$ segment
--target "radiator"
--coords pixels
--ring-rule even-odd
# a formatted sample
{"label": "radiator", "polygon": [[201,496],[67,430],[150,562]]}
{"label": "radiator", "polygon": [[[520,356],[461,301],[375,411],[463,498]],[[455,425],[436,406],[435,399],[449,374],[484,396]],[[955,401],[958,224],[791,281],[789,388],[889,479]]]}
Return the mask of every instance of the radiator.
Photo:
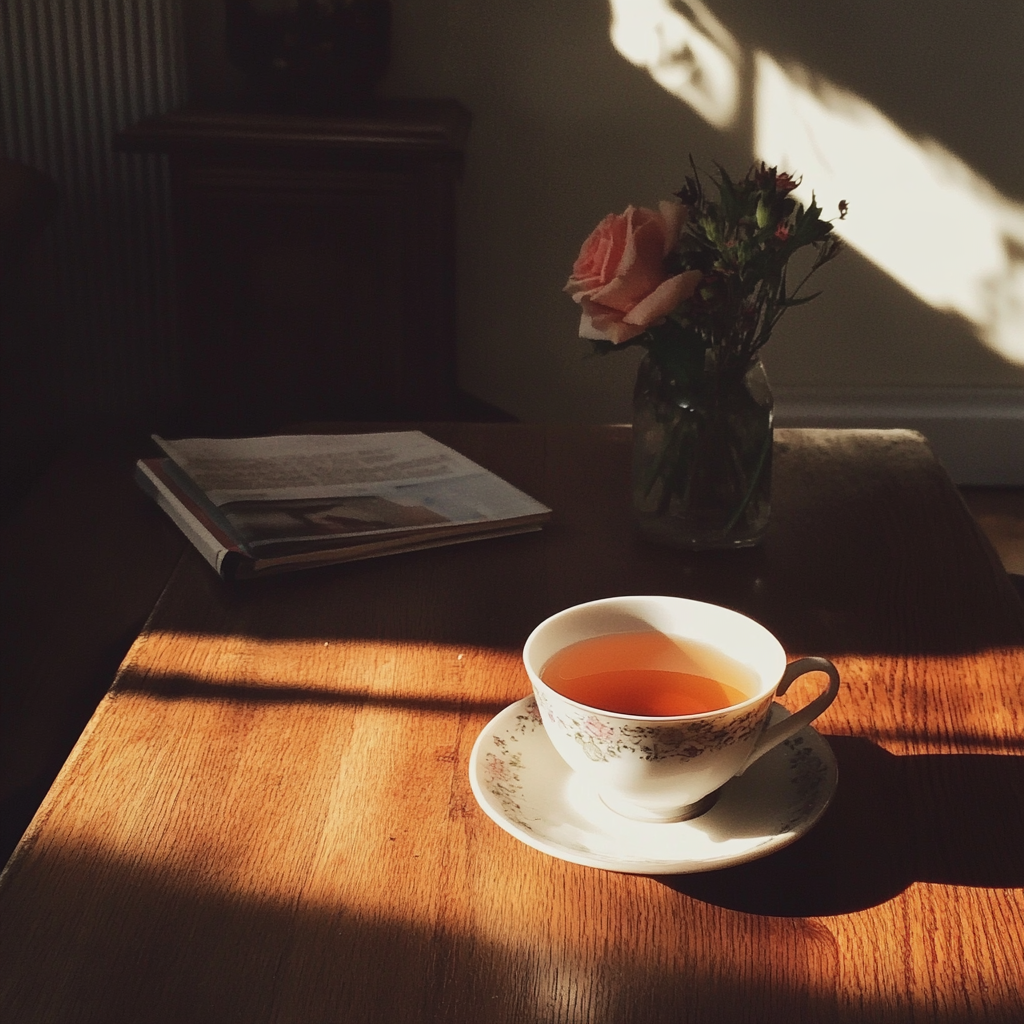
{"label": "radiator", "polygon": [[179,0],[0,0],[0,128],[5,155],[49,174],[57,183],[61,198],[58,212],[41,242],[40,266],[51,327],[42,361],[55,412],[65,430],[103,431],[124,426],[149,428],[176,403],[179,390],[170,231],[168,177],[165,157],[113,153],[111,142],[116,131],[144,117],[182,105],[185,69]]}

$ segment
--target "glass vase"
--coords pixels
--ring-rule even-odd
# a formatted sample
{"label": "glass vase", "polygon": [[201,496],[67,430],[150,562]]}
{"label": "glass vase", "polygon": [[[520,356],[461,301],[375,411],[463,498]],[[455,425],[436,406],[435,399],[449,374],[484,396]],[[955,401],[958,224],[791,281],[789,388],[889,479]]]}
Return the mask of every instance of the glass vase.
{"label": "glass vase", "polygon": [[639,368],[634,397],[632,490],[634,514],[641,533],[656,542],[690,550],[746,547],[758,544],[766,533],[770,512],[773,402],[765,371],[758,359],[741,371],[720,372],[709,354],[702,373],[693,374],[680,383],[647,353]]}

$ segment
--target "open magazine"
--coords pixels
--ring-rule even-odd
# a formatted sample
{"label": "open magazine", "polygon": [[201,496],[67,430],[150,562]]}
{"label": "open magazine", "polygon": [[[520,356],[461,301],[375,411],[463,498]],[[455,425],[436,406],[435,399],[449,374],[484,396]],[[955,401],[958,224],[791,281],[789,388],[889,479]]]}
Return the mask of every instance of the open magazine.
{"label": "open magazine", "polygon": [[224,578],[238,578],[541,529],[551,510],[461,454],[418,431],[346,435],[286,435],[252,438],[167,440],[153,436],[166,457],[138,461],[135,478],[175,522],[204,557]]}

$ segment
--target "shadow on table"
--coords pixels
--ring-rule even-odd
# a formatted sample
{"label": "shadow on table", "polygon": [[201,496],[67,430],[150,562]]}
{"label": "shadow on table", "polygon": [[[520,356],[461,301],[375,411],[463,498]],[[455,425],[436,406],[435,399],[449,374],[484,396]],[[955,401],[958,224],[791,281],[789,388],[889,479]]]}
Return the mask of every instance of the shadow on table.
{"label": "shadow on table", "polygon": [[677,891],[719,907],[755,914],[792,917],[837,915],[863,910],[889,900],[915,882],[1002,888],[1024,887],[1024,799],[1024,757],[986,754],[894,756],[868,740],[848,737],[828,737],[839,764],[839,785],[833,803],[819,824],[801,841],[763,860],[711,873],[659,877],[659,881]]}
{"label": "shadow on table", "polygon": [[116,683],[116,694],[137,693],[158,700],[220,701],[246,705],[307,704],[325,707],[336,706],[374,707],[430,715],[475,714],[493,716],[505,709],[507,701],[473,701],[452,697],[426,695],[376,694],[366,688],[340,690],[303,686],[277,686],[264,684],[207,682],[184,675],[146,676],[124,670]]}
{"label": "shadow on table", "polygon": [[[977,536],[935,527],[925,537],[916,519],[904,524],[877,494],[877,502],[830,503],[789,521],[780,511],[776,530],[759,549],[683,553],[637,539],[625,512],[598,506],[574,517],[560,513],[540,532],[226,584],[192,551],[187,552],[162,603],[153,627],[201,636],[234,635],[264,640],[343,639],[462,644],[518,652],[537,622],[571,605],[622,594],[666,594],[724,605],[749,615],[770,629],[790,652],[888,656],[959,656],[1020,647],[1024,642],[1024,610],[1006,575],[992,565]],[[850,537],[884,535],[884,557],[873,554]],[[838,540],[821,523],[834,526]],[[946,559],[935,565],[936,550]]]}
{"label": "shadow on table", "polygon": [[[587,880],[587,891],[617,896],[624,931],[637,908],[638,880],[551,862],[551,893],[569,894],[568,922],[524,936],[490,905],[509,863],[480,868],[484,888],[447,889],[452,908],[439,913],[429,893],[457,858],[419,862],[398,846],[364,868],[359,892],[345,885],[346,837],[337,836],[318,847],[295,843],[291,852],[304,860],[306,870],[296,873],[247,864],[240,847],[209,837],[201,849],[190,849],[167,835],[146,854],[145,844],[116,831],[90,839],[49,829],[12,863],[4,898],[5,954],[0,963],[5,1019],[22,1021],[70,1019],[171,1024],[187,1021],[248,1024],[266,1020],[397,1022],[417,1020],[452,1024],[614,1021],[618,1024],[674,1024],[689,1020],[792,1020],[858,1024],[865,1020],[910,1020],[921,993],[911,994],[900,1008],[879,978],[850,1005],[832,981],[840,965],[833,937],[782,919],[745,932],[725,913],[699,916],[706,934],[683,933],[668,957],[646,942],[607,938],[589,926],[574,936],[578,892],[567,879]],[[985,998],[997,1019],[1012,1020],[1008,983],[996,977]],[[967,996],[948,991],[950,1020],[967,1020]]]}

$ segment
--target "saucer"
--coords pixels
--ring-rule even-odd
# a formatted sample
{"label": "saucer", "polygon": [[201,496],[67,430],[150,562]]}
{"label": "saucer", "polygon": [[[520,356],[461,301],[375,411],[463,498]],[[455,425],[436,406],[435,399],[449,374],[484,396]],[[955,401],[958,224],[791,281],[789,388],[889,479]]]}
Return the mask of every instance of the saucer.
{"label": "saucer", "polygon": [[[810,726],[765,754],[744,775],[735,777],[723,786],[714,805],[702,815],[683,822],[647,823],[628,819],[609,809],[592,789],[568,767],[549,741],[532,695],[508,706],[487,724],[474,744],[469,765],[471,788],[482,809],[498,826],[533,848],[560,859],[587,866],[619,872],[643,874],[677,874],[715,870],[759,859],[796,841],[818,821],[834,794],[838,768],[828,742]],[[772,705],[771,722],[789,716],[782,705]]]}

